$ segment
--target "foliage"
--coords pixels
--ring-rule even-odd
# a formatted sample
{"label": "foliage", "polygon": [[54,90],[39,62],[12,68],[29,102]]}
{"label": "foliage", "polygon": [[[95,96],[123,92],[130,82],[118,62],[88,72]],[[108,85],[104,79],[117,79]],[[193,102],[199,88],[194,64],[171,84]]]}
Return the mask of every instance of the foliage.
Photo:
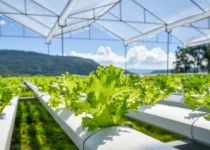
{"label": "foliage", "polygon": [[[208,109],[210,109],[210,76],[208,75],[192,75],[190,76],[186,76],[182,78],[182,85],[184,92],[185,103],[189,105],[193,110],[196,110],[202,107],[204,107]],[[208,115],[204,117],[207,119],[210,120],[210,116]]]}
{"label": "foliage", "polygon": [[47,111],[38,100],[37,101],[29,102],[31,101],[25,102],[19,102],[13,132],[13,134],[10,147],[11,150],[36,150],[34,149],[40,150],[38,149],[45,150],[59,150],[64,149],[71,150],[75,150],[79,149],[76,146],[70,139],[62,129],[56,122],[54,119]]}
{"label": "foliage", "polygon": [[[100,128],[111,126],[116,126],[122,124],[129,125],[133,124],[122,117],[131,110],[133,111],[137,111],[138,107],[144,105],[149,105],[154,104],[163,99],[168,97],[171,93],[178,92],[184,93],[185,103],[189,105],[194,110],[204,107],[210,110],[209,92],[210,80],[210,76],[206,74],[182,75],[167,75],[147,76],[141,77],[137,75],[130,74],[125,76],[123,71],[119,68],[116,68],[111,65],[108,67],[99,67],[97,71],[92,73],[88,76],[84,77],[67,73],[57,77],[40,77],[24,78],[38,86],[40,91],[49,93],[51,97],[49,104],[52,107],[67,107],[77,115],[82,115],[82,126],[90,131],[93,131]],[[210,116],[204,116],[207,120]]]}
{"label": "foliage", "polygon": [[[75,112],[75,115],[83,114],[82,123],[83,128],[88,128],[88,131],[93,131],[101,127],[114,126],[122,124],[132,124],[122,119],[123,115],[125,115],[130,110],[136,111],[139,106],[153,104],[169,96],[170,92],[176,92],[180,86],[175,86],[178,79],[171,76],[159,75],[155,77],[146,76],[142,78],[136,75],[130,75],[124,76],[124,72],[120,68],[116,68],[112,65],[108,67],[99,67],[97,71],[92,73],[87,77],[83,77],[75,75],[70,75],[68,72],[60,77],[56,77],[55,81],[49,82],[49,80],[51,79],[46,79],[41,86],[38,82],[40,89],[44,89],[51,95],[51,99],[48,104],[53,107],[61,106],[66,107]],[[46,85],[49,88],[45,88]],[[48,84],[46,81],[48,80]]]}
{"label": "foliage", "polygon": [[176,58],[176,61],[174,62],[175,66],[175,69],[172,71],[177,73],[188,72],[195,72],[206,71],[210,71],[210,50],[208,46],[209,45],[201,45],[203,46],[189,47],[185,48],[181,48],[179,47],[175,54]]}
{"label": "foliage", "polygon": [[4,108],[10,101],[13,97],[13,96],[18,95],[19,95],[19,94],[22,90],[24,88],[22,84],[21,79],[19,80],[15,78],[1,78],[0,76],[0,114],[1,114]]}

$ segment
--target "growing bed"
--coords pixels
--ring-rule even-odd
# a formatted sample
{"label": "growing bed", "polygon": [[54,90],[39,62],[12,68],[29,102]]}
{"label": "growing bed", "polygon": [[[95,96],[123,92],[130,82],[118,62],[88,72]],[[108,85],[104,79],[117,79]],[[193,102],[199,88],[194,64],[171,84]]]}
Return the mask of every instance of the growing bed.
{"label": "growing bed", "polygon": [[93,149],[153,149],[162,150],[167,149],[165,150],[176,149],[172,147],[155,139],[148,136],[144,134],[132,129],[128,127],[123,126],[111,127],[102,129],[98,129],[98,130],[94,132],[90,132],[90,133],[85,130],[82,129],[81,125],[81,121],[82,115],[78,116],[75,116],[74,113],[65,108],[61,107],[56,109],[48,107],[47,103],[50,97],[48,94],[45,94],[38,91],[37,87],[32,84],[28,83],[30,82],[25,82],[28,87],[32,89],[42,104],[60,125],[63,129],[69,136],[72,139],[79,149],[88,149],[86,150]]}
{"label": "growing bed", "polygon": [[18,97],[14,97],[9,103],[3,110],[2,114],[0,116],[0,149],[3,150],[7,150],[9,149],[12,135],[14,122],[15,120],[16,112],[18,104]]}

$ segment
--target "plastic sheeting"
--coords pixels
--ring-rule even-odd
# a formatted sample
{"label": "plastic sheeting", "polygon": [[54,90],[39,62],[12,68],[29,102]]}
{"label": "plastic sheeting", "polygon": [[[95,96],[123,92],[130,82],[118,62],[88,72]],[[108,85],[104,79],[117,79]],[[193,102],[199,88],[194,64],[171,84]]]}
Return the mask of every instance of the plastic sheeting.
{"label": "plastic sheeting", "polygon": [[[81,29],[89,26],[94,23],[103,28],[128,44],[146,39],[168,30],[172,30],[172,35],[176,37],[180,41],[186,45],[191,44],[195,41],[203,41],[208,42],[210,23],[209,19],[210,13],[210,0],[172,0],[168,1],[164,0],[120,0],[69,0],[14,0],[0,0],[0,13],[18,23],[23,25],[45,37],[48,37],[48,41],[52,39],[48,35],[53,31],[52,37],[61,34],[60,19],[61,18],[65,20],[64,33]],[[74,5],[67,11],[68,15],[63,18],[63,13],[73,1]],[[56,24],[60,26],[55,29],[53,29]]]}

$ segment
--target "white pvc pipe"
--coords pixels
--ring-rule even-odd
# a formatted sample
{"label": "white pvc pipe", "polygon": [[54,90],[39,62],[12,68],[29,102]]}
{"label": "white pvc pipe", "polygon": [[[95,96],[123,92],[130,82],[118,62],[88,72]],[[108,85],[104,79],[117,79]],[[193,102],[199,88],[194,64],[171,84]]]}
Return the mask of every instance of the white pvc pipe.
{"label": "white pvc pipe", "polygon": [[[169,97],[158,102],[158,104],[160,104],[172,106],[183,108],[190,109],[190,107],[186,104],[184,102],[184,97],[180,94],[171,94]],[[198,110],[201,111],[202,111],[210,113],[210,110],[207,109],[203,107]]]}
{"label": "white pvc pipe", "polygon": [[15,119],[16,115],[16,112],[18,104],[18,97],[14,97],[10,102],[4,109],[1,115],[0,116],[0,150],[9,150],[10,146],[11,140],[13,129]]}
{"label": "white pvc pipe", "polygon": [[32,89],[40,101],[43,105],[54,118],[63,129],[76,145],[80,150],[106,150],[110,149],[123,150],[149,150],[147,149],[156,150],[174,150],[176,149],[172,147],[155,139],[128,127],[123,126],[111,127],[97,130],[96,132],[92,132],[90,133],[86,131],[88,130],[83,130],[81,126],[82,119],[82,115],[76,116],[75,116],[73,112],[69,111],[69,109],[62,107],[55,109],[52,108],[47,105],[48,99],[49,101],[50,96],[47,94],[40,93],[36,87],[30,83],[26,81],[25,80],[26,85],[31,89]]}
{"label": "white pvc pipe", "polygon": [[159,104],[155,104],[157,105],[148,106],[144,106],[140,107],[138,113],[130,111],[126,116],[127,116],[134,119],[148,123],[156,126],[170,131],[184,136],[188,138],[193,139],[197,141],[205,144],[210,145],[210,121],[205,120],[202,115],[206,114],[206,112],[198,111],[193,112],[193,111],[189,109],[170,106]]}

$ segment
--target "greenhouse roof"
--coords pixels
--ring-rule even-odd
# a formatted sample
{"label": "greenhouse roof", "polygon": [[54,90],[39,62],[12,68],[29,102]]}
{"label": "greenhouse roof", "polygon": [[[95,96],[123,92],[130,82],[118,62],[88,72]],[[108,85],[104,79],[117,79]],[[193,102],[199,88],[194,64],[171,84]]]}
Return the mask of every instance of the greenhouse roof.
{"label": "greenhouse roof", "polygon": [[88,27],[93,24],[104,29],[124,41],[126,45],[152,37],[162,32],[169,32],[173,37],[186,46],[194,46],[209,43],[210,41],[210,0],[87,0],[21,0],[0,0],[0,13],[5,16],[34,31],[46,38],[48,44],[52,38],[63,33],[71,32],[77,30]]}

